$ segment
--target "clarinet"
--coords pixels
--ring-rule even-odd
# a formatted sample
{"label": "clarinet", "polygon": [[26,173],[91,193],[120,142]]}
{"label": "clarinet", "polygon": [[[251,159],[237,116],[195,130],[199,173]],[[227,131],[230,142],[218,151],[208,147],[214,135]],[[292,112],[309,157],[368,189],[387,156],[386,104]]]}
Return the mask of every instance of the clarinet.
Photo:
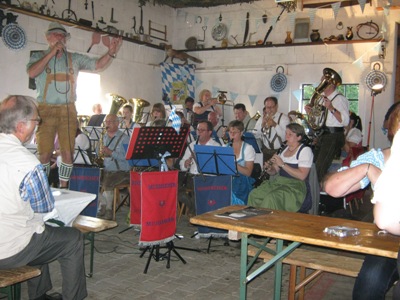
{"label": "clarinet", "polygon": [[[267,171],[264,169],[261,174],[257,179],[257,182],[261,182],[265,180],[267,178],[265,178],[267,174]],[[286,141],[284,141],[281,146],[276,153],[277,155],[281,154],[286,147]],[[273,164],[268,161],[268,162],[271,166]]]}
{"label": "clarinet", "polygon": [[[182,182],[182,187],[185,187],[187,185],[187,181],[189,176],[190,167],[189,167]],[[194,154],[195,155],[193,151],[190,147],[190,145],[187,145],[188,149],[191,153],[191,154],[193,157],[192,159],[194,159]],[[199,136],[197,136],[196,143],[197,146],[199,140]]]}

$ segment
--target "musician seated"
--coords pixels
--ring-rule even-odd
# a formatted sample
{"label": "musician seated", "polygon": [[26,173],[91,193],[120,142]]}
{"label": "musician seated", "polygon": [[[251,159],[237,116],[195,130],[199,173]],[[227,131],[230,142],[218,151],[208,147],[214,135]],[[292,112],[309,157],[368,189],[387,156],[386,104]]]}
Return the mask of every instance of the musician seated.
{"label": "musician seated", "polygon": [[211,111],[208,115],[208,121],[210,121],[213,126],[213,130],[212,135],[213,139],[218,142],[221,146],[225,144],[222,139],[222,138],[225,133],[222,126],[221,126],[219,121],[219,117],[217,113],[213,111]]}
{"label": "musician seated", "polygon": [[163,120],[165,125],[167,121],[166,118],[166,112],[165,107],[163,103],[155,103],[152,108],[150,114],[150,116],[151,120],[146,123],[146,126],[153,126],[155,125],[153,123],[157,120]]}
{"label": "musician seated", "polygon": [[235,120],[230,122],[228,126],[228,131],[230,139],[229,145],[233,148],[237,164],[237,169],[239,173],[239,176],[234,176],[232,182],[232,204],[247,205],[248,196],[253,187],[255,179],[251,177],[254,165],[255,155],[255,151],[253,147],[249,144],[244,142],[242,137],[245,129],[243,122]]}
{"label": "musician seated", "polygon": [[123,184],[130,184],[130,166],[128,161],[125,157],[126,152],[124,146],[129,143],[129,137],[118,129],[119,123],[117,115],[113,114],[108,114],[105,119],[106,131],[102,139],[102,143],[98,150],[99,156],[104,158],[104,167],[101,182],[102,193],[99,193],[99,210],[97,216],[107,219],[112,219],[113,215],[112,211],[113,205],[113,199],[114,195],[113,190],[116,185]]}
{"label": "musician seated", "polygon": [[295,212],[307,212],[311,207],[312,203],[311,198],[310,187],[307,179],[313,162],[313,154],[311,148],[307,146],[303,143],[305,136],[304,128],[300,124],[293,123],[286,126],[286,146],[280,154],[274,154],[271,159],[264,164],[265,170],[269,175],[278,175],[264,182],[257,188],[251,191],[248,200],[248,205],[256,207],[260,207]]}
{"label": "musician seated", "polygon": [[241,103],[236,103],[233,109],[235,119],[239,121],[243,122],[245,132],[249,131],[253,131],[254,128],[257,121],[254,117],[252,118],[247,110],[245,105]]}
{"label": "musician seated", "polygon": [[130,105],[128,104],[123,107],[122,112],[123,118],[121,122],[119,127],[123,129],[132,129],[136,127],[140,127],[140,125],[136,123],[133,119],[133,107]]}
{"label": "musician seated", "polygon": [[195,213],[195,204],[193,195],[191,197],[186,194],[187,189],[193,191],[193,183],[192,176],[199,174],[196,163],[194,161],[194,145],[199,145],[220,146],[217,142],[213,140],[211,136],[213,128],[212,124],[208,121],[200,121],[197,126],[197,140],[196,140],[189,144],[179,164],[181,170],[187,173],[181,173],[179,177],[179,182],[178,197],[179,201],[185,204],[189,211],[189,214],[194,215]]}

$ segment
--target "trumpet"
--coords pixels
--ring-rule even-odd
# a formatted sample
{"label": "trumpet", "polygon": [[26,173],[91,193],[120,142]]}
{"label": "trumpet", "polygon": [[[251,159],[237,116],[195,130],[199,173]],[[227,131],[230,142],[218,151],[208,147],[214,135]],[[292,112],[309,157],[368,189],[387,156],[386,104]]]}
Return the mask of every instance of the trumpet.
{"label": "trumpet", "polygon": [[263,122],[265,122],[265,124],[261,129],[261,133],[262,131],[263,135],[267,136],[267,135],[269,136],[271,131],[271,127],[268,125],[268,121],[271,119],[272,119],[273,116],[269,115],[270,114],[265,114],[263,117]]}

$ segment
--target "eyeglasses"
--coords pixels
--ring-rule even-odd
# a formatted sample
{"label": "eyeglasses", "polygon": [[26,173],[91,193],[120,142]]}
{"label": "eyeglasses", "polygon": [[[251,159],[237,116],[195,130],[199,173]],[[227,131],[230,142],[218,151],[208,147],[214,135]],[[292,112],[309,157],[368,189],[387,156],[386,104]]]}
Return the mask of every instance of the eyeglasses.
{"label": "eyeglasses", "polygon": [[267,106],[264,108],[268,109],[272,109],[275,108],[275,104],[274,106]]}
{"label": "eyeglasses", "polygon": [[33,119],[28,119],[28,121],[36,122],[37,125],[39,125],[43,122],[42,121],[41,117],[38,116],[37,118]]}
{"label": "eyeglasses", "polygon": [[229,134],[235,135],[236,134],[240,134],[240,131],[229,131]]}
{"label": "eyeglasses", "polygon": [[199,128],[201,129],[197,128],[198,133],[199,132],[204,132],[209,130],[207,129],[203,129]]}

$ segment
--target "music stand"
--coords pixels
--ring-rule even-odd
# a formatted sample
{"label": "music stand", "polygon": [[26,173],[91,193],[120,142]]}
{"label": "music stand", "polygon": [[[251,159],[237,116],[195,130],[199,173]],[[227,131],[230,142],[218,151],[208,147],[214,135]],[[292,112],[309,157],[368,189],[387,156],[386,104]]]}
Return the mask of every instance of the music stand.
{"label": "music stand", "polygon": [[93,141],[98,141],[100,138],[104,129],[103,127],[95,126],[85,126],[83,127],[82,128],[86,135],[88,135],[89,139]]}
{"label": "music stand", "polygon": [[[187,127],[180,127],[179,135],[173,127],[142,127],[140,128],[134,128],[127,151],[126,156],[126,160],[138,160],[155,159],[159,160],[159,165],[161,168],[161,157],[167,152],[171,153],[169,157],[174,158],[181,157],[185,148],[188,132],[189,131]],[[186,264],[186,262],[175,249],[186,249],[184,248],[175,247],[172,240],[166,243],[166,246],[162,247],[159,244],[146,246],[139,257],[142,257],[148,251],[150,252],[145,269],[144,273],[146,273],[152,256],[157,261],[158,261],[165,257],[167,258],[167,268],[169,268],[170,257],[170,253],[174,252],[183,263]],[[160,249],[166,249],[168,250],[165,254],[160,253]],[[156,254],[153,256],[154,250]]]}
{"label": "music stand", "polygon": [[89,154],[88,150],[84,150],[79,147],[75,150],[73,161],[73,164],[77,164],[89,166],[92,166],[92,163],[90,159],[91,153]]}
{"label": "music stand", "polygon": [[227,175],[232,175],[236,176],[238,174],[235,155],[232,147],[209,146],[203,145],[194,145],[194,151],[196,154],[198,164],[201,171],[206,174]]}
{"label": "music stand", "polygon": [[134,128],[126,154],[126,159],[161,159],[160,155],[162,155],[169,151],[171,158],[177,158],[181,156],[185,148],[188,131],[188,127],[181,127],[179,134],[171,127],[142,127],[140,128]]}
{"label": "music stand", "polygon": [[101,127],[103,122],[106,115],[104,114],[100,114],[96,115],[92,115],[89,120],[88,125],[88,126],[92,126]]}

